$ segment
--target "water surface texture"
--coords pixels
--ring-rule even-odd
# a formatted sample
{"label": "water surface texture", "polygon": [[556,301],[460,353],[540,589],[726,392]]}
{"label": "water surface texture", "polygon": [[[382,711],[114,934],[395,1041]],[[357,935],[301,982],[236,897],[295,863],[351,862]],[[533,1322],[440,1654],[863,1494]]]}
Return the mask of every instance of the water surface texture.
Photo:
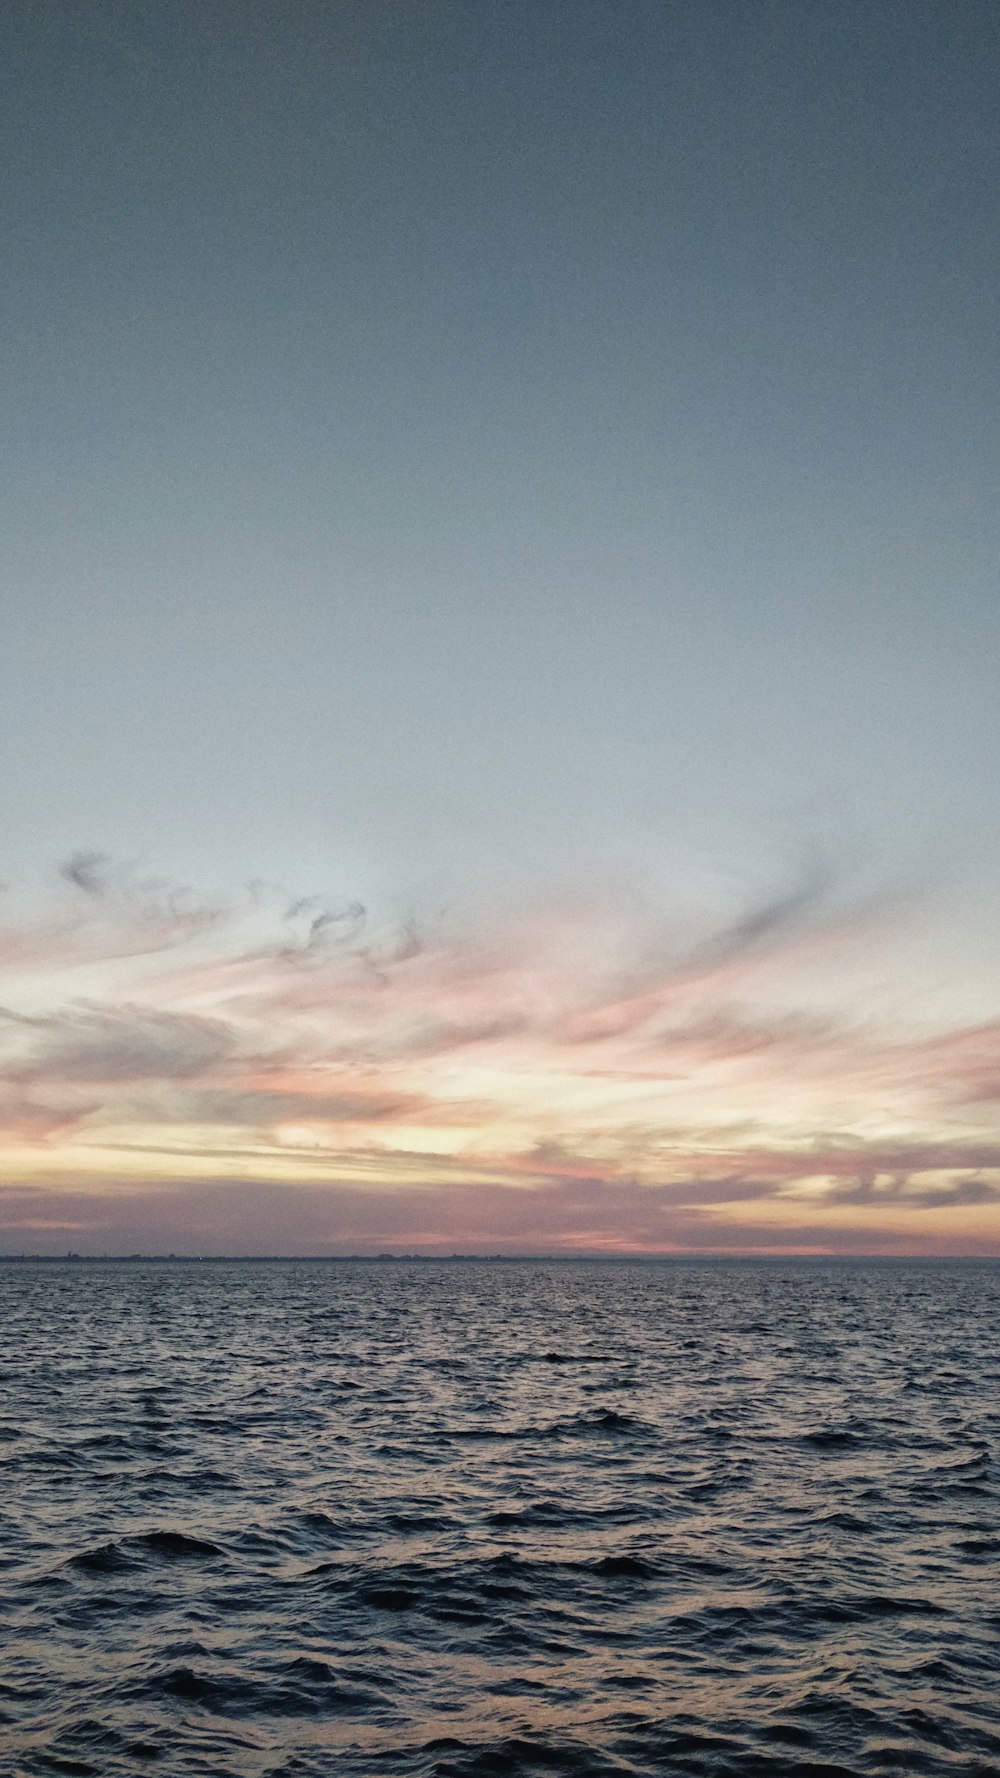
{"label": "water surface texture", "polygon": [[987,1266],[783,1262],[631,1264],[408,1262],[0,1265],[3,1395],[0,1417],[0,1771],[21,1774],[409,1775],[473,1778],[510,1774],[848,1775],[989,1774],[1000,1772],[999,1269]]}

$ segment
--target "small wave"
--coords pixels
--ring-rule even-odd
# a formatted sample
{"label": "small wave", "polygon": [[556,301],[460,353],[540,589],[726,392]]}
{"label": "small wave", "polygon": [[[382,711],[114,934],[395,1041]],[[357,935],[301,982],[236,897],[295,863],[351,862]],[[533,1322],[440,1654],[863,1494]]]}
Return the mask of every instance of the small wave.
{"label": "small wave", "polygon": [[594,1573],[610,1578],[630,1578],[651,1579],[656,1571],[649,1562],[626,1554],[602,1556],[591,1565]]}
{"label": "small wave", "polygon": [[405,1612],[411,1610],[420,1603],[420,1596],[410,1589],[403,1587],[375,1587],[361,1588],[359,1595],[362,1602],[379,1611],[396,1612]]}
{"label": "small wave", "polygon": [[817,1529],[833,1529],[846,1531],[854,1535],[860,1535],[873,1530],[872,1522],[852,1512],[835,1509],[820,1516],[812,1522]]}
{"label": "small wave", "polygon": [[85,1574],[102,1576],[134,1572],[150,1557],[162,1560],[190,1560],[220,1557],[223,1553],[219,1546],[205,1539],[173,1531],[154,1531],[113,1541],[74,1553],[65,1560],[64,1566]]}
{"label": "small wave", "polygon": [[653,1429],[634,1416],[608,1407],[599,1407],[581,1413],[568,1419],[556,1422],[544,1434],[551,1437],[599,1435],[616,1436],[635,1434],[648,1434]]}
{"label": "small wave", "polygon": [[580,1515],[570,1507],[564,1507],[555,1502],[543,1500],[518,1507],[496,1509],[487,1515],[487,1521],[490,1525],[501,1528],[542,1524],[553,1524],[576,1521]]}
{"label": "small wave", "polygon": [[224,1553],[218,1545],[206,1539],[171,1530],[161,1530],[138,1535],[133,1541],[136,1546],[152,1554],[169,1559],[183,1559],[220,1556]]}
{"label": "small wave", "polygon": [[885,1594],[874,1594],[816,1604],[812,1609],[818,1618],[836,1622],[848,1622],[866,1619],[911,1616],[941,1617],[947,1614],[946,1608],[929,1599],[917,1597],[904,1597]]}
{"label": "small wave", "polygon": [[119,1543],[110,1542],[100,1546],[75,1553],[67,1559],[65,1566],[85,1573],[103,1575],[119,1573],[130,1569],[135,1565]]}
{"label": "small wave", "polygon": [[435,1778],[522,1778],[534,1778],[535,1774],[561,1772],[572,1774],[574,1778],[614,1778],[614,1773],[628,1770],[617,1762],[609,1764],[607,1760],[597,1758],[581,1741],[531,1740],[518,1736],[513,1736],[476,1747],[448,1737],[426,1743],[424,1753],[452,1753],[450,1758],[438,1759],[431,1769]]}
{"label": "small wave", "polygon": [[451,1429],[450,1436],[462,1440],[492,1442],[528,1442],[536,1440],[591,1436],[595,1434],[618,1435],[629,1433],[649,1435],[653,1429],[634,1416],[606,1407],[594,1407],[547,1424],[506,1427],[491,1425],[467,1425]]}
{"label": "small wave", "polygon": [[831,1427],[818,1428],[801,1436],[801,1443],[816,1449],[835,1451],[856,1448],[864,1443],[863,1437],[856,1429]]}
{"label": "small wave", "polygon": [[152,1678],[143,1690],[194,1704],[219,1714],[282,1716],[313,1716],[322,1714],[353,1713],[371,1708],[382,1701],[376,1691],[340,1683],[325,1662],[307,1657],[292,1660],[279,1672],[247,1678],[230,1672],[215,1674],[183,1665],[173,1667]]}
{"label": "small wave", "polygon": [[[0,1688],[0,1771],[38,1778],[78,1765],[101,1778],[181,1778],[571,1778],[859,1778],[860,1773],[961,1778],[1000,1771],[995,1695],[1000,1496],[994,1417],[1000,1271],[775,1262],[537,1269],[532,1266],[192,1266],[150,1275],[128,1267],[0,1271],[0,1301],[17,1358],[0,1427],[6,1464],[0,1615],[10,1686]],[[900,1394],[907,1373],[922,1378],[920,1393]]]}
{"label": "small wave", "polygon": [[342,1535],[342,1527],[324,1511],[314,1509],[303,1513],[301,1517],[301,1522],[309,1531],[318,1533],[324,1536],[332,1535],[337,1536]]}
{"label": "small wave", "polygon": [[421,1533],[431,1531],[439,1531],[449,1527],[452,1521],[444,1514],[429,1511],[425,1513],[409,1512],[391,1512],[386,1515],[385,1522],[388,1529],[402,1533]]}

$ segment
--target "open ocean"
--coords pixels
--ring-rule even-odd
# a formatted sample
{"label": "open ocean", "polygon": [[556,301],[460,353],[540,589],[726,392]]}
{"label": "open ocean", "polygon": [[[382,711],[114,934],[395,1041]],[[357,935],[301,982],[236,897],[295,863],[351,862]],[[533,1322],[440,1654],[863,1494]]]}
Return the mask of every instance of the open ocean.
{"label": "open ocean", "polygon": [[732,1778],[1000,1773],[1000,1266],[893,1262],[236,1262],[1,1264],[0,1540],[0,1772],[13,1775],[211,1774],[211,1778],[411,1775],[429,1778],[673,1773]]}

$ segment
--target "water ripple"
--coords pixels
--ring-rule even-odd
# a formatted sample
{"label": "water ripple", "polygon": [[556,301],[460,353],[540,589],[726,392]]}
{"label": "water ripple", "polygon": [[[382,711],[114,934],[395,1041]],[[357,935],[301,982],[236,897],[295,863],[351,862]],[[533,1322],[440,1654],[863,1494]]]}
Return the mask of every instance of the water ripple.
{"label": "water ripple", "polygon": [[369,1263],[76,1264],[0,1265],[3,1348],[0,1388],[0,1769],[17,1777],[150,1772],[230,1778],[370,1778],[374,1772],[421,1778],[679,1773],[708,1778],[981,1778],[1000,1769],[996,1560],[1000,1552],[999,1269],[985,1265],[750,1263],[589,1264]]}

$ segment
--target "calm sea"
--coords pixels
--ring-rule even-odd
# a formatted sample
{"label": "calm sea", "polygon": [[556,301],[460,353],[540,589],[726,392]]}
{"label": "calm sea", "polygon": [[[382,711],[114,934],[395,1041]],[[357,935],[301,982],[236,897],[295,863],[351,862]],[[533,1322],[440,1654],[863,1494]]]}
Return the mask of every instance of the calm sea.
{"label": "calm sea", "polygon": [[687,1774],[738,1778],[1000,1773],[1000,1270],[997,1266],[786,1262],[638,1264],[441,1262],[1,1264],[0,1770],[5,1775],[322,1775]]}

